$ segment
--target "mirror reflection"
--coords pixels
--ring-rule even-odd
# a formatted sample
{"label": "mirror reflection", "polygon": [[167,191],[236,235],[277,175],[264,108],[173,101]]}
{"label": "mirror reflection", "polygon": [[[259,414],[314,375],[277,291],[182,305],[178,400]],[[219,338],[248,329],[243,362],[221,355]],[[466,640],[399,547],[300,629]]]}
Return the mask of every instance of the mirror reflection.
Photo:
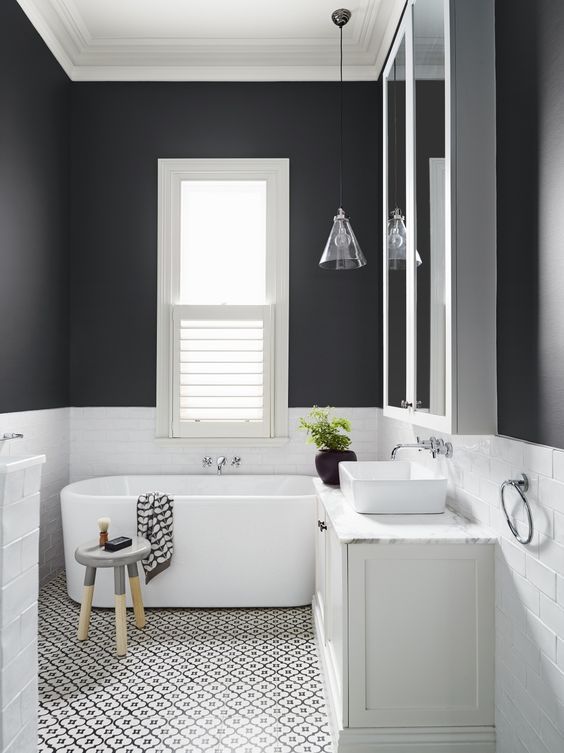
{"label": "mirror reflection", "polygon": [[400,408],[406,396],[406,267],[405,263],[406,237],[404,214],[406,199],[406,170],[405,105],[406,101],[405,80],[405,39],[403,39],[391,66],[387,79],[387,166],[388,226],[387,239],[388,277],[388,309],[387,316],[388,338],[388,404]]}
{"label": "mirror reflection", "polygon": [[417,349],[416,390],[416,409],[444,416],[446,404],[445,386],[446,382],[446,327],[445,232],[446,225],[445,208],[445,65],[444,10],[443,0],[417,0],[414,7],[415,142],[416,246],[421,263],[418,267],[416,279]]}

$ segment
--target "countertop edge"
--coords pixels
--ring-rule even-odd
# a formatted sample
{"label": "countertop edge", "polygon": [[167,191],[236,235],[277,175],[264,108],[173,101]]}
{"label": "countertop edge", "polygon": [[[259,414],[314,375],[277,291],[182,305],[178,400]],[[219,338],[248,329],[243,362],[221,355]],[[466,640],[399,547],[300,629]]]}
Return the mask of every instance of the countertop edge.
{"label": "countertop edge", "polygon": [[[354,511],[339,488],[325,485],[318,479],[314,479],[315,492],[321,500],[337,537],[342,544],[382,544],[386,545],[405,544],[496,544],[499,537],[490,527],[469,520],[448,506],[444,514],[428,516],[420,515],[366,515]],[[411,525],[411,532],[406,535],[406,527]],[[436,521],[436,526],[431,525]]]}

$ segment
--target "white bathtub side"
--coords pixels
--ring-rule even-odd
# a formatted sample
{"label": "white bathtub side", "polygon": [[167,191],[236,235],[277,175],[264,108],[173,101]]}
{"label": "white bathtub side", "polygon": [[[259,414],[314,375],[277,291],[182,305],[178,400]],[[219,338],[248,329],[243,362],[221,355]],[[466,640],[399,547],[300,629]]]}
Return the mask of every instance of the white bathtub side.
{"label": "white bathtub side", "polygon": [[[314,588],[314,494],[297,496],[234,497],[176,496],[174,511],[175,551],[170,567],[147,585],[141,579],[145,605],[149,607],[249,607],[294,606],[310,603]],[[80,602],[84,568],[74,561],[74,551],[78,545],[97,536],[97,518],[108,515],[112,520],[110,536],[136,535],[136,497],[77,495],[70,484],[61,494],[66,570],[69,597]],[[110,569],[98,571],[93,606],[113,607],[113,573]]]}

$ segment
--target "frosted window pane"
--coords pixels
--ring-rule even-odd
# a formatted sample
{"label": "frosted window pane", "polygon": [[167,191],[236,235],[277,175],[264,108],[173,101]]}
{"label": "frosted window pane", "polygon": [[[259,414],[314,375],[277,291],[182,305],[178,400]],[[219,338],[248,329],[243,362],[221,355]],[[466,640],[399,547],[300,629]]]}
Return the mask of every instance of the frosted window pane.
{"label": "frosted window pane", "polygon": [[183,181],[181,188],[181,303],[194,305],[241,304],[253,305],[266,303],[266,181]]}

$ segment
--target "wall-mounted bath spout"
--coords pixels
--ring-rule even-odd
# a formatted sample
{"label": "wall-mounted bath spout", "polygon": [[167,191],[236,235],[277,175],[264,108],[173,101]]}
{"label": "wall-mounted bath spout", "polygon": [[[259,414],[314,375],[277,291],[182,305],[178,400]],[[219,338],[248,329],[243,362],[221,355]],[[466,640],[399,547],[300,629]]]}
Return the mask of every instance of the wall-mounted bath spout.
{"label": "wall-mounted bath spout", "polygon": [[25,436],[21,433],[4,433],[2,437],[0,437],[1,442],[14,439],[20,439],[24,437]]}
{"label": "wall-mounted bath spout", "polygon": [[217,458],[217,475],[221,475],[223,467],[226,465],[227,461],[226,457],[222,456],[221,456]]}

